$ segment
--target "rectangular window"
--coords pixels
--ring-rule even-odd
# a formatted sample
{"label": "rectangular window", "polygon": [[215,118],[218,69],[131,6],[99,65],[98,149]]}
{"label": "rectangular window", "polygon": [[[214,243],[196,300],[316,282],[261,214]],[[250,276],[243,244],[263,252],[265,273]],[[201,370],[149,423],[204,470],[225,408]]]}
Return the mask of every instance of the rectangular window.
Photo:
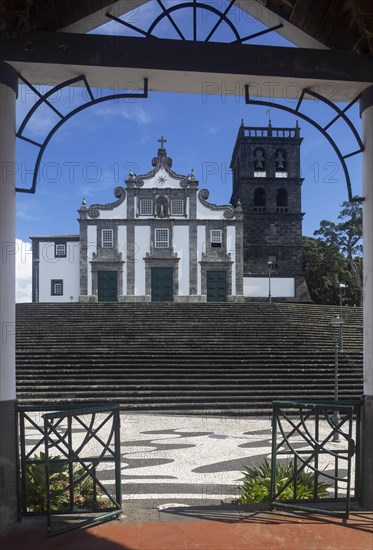
{"label": "rectangular window", "polygon": [[183,204],[183,200],[181,199],[172,199],[171,202],[171,215],[174,216],[180,216],[184,214]]}
{"label": "rectangular window", "polygon": [[153,214],[153,200],[151,199],[141,199],[140,202],[140,215],[148,216],[152,216]]}
{"label": "rectangular window", "polygon": [[276,170],[275,175],[275,177],[278,178],[286,178],[288,177],[288,173],[284,171],[285,172],[277,172]]}
{"label": "rectangular window", "polygon": [[62,296],[63,294],[63,280],[51,280],[51,295],[54,296]]}
{"label": "rectangular window", "polygon": [[254,171],[254,177],[266,177],[266,172],[264,171]]}
{"label": "rectangular window", "polygon": [[167,229],[155,229],[155,247],[158,248],[168,248],[169,246],[169,230]]}
{"label": "rectangular window", "polygon": [[210,239],[211,237],[211,246],[214,247],[221,247],[222,245],[222,230],[211,230]]}
{"label": "rectangular window", "polygon": [[66,257],[66,243],[55,243],[55,257]]}
{"label": "rectangular window", "polygon": [[103,229],[102,232],[102,247],[105,248],[112,248],[113,246],[113,230],[111,229]]}

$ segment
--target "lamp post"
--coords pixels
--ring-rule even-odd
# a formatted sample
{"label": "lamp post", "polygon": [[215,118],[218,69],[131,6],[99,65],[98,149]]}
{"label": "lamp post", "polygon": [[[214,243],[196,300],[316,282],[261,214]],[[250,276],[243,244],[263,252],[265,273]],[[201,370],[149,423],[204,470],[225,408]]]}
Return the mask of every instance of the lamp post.
{"label": "lamp post", "polygon": [[[344,323],[342,316],[334,316],[329,320],[330,326],[331,335],[334,342],[335,347],[334,366],[334,398],[335,402],[338,402],[339,394],[338,380],[339,376],[339,354],[342,350],[342,327]],[[335,426],[339,425],[340,419],[339,410],[334,410],[333,415],[333,421]],[[338,431],[333,434],[333,442],[339,442],[340,440]],[[339,334],[335,337],[333,333],[333,327],[339,327]]]}
{"label": "lamp post", "polygon": [[[343,321],[343,315],[342,311],[343,303],[343,294],[345,290],[348,286],[347,285],[343,283],[339,283],[338,287],[339,301],[339,316]],[[340,331],[339,338],[340,340],[339,351],[343,351],[343,338],[342,327],[343,323],[341,323],[340,326]]]}
{"label": "lamp post", "polygon": [[273,263],[271,260],[268,260],[267,264],[268,268],[268,285],[269,283],[268,290],[268,298],[270,304],[272,302],[271,289],[271,274]]}

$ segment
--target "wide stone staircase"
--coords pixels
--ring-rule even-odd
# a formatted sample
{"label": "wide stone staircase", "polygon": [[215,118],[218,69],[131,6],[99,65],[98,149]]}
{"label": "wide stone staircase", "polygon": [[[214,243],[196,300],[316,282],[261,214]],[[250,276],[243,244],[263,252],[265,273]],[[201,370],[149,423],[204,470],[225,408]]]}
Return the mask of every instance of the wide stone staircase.
{"label": "wide stone staircase", "polygon": [[[334,383],[335,333],[331,335],[329,319],[340,312],[338,307],[303,304],[258,303],[220,304],[145,303],[141,304],[107,303],[88,304],[60,303],[17,304],[17,391],[20,404],[53,404],[59,402],[99,403],[116,402],[131,410],[183,412],[245,411],[252,412],[269,411],[274,399],[334,399]],[[362,393],[362,309],[345,307],[343,334],[344,351],[339,355],[339,394],[341,399],[358,399]]]}

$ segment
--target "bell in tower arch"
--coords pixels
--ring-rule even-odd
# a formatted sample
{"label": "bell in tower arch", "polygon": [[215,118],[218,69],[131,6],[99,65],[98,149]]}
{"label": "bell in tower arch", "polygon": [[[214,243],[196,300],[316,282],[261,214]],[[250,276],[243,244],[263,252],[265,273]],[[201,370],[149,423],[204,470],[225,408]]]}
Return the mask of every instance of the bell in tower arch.
{"label": "bell in tower arch", "polygon": [[286,168],[286,159],[284,154],[281,150],[277,150],[276,153],[275,159],[276,165],[276,170],[285,170]]}
{"label": "bell in tower arch", "polygon": [[263,170],[265,167],[265,160],[264,151],[261,149],[259,148],[254,151],[254,169],[257,170]]}

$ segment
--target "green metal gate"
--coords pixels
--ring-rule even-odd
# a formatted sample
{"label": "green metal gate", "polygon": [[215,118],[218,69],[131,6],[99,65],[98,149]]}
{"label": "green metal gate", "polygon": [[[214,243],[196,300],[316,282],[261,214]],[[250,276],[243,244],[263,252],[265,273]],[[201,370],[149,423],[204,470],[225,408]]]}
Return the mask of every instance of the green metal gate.
{"label": "green metal gate", "polygon": [[152,301],[173,301],[173,267],[153,267],[151,270],[151,289]]}
{"label": "green metal gate", "polygon": [[69,405],[60,405],[51,412],[36,406],[19,406],[20,424],[21,501],[21,515],[47,515],[48,536],[53,536],[121,515],[121,495],[120,412],[119,405],[104,405],[81,407]]}
{"label": "green metal gate", "polygon": [[[341,514],[340,510],[329,507],[317,508],[311,503],[340,503],[344,509],[345,518],[349,516],[351,498],[358,500],[360,492],[360,401],[273,401],[272,440],[271,502],[273,506],[329,514]],[[276,481],[276,467],[280,460],[292,460],[292,474],[286,479]],[[313,494],[311,498],[307,497],[303,498],[298,488],[301,484],[301,476],[305,474],[312,476]],[[319,494],[319,481],[329,484],[328,493],[322,497]],[[290,492],[294,497],[288,501],[284,494]],[[355,471],[354,477],[352,471],[353,466]]]}
{"label": "green metal gate", "polygon": [[227,293],[226,286],[226,271],[207,271],[207,302],[225,302]]}
{"label": "green metal gate", "polygon": [[117,271],[97,271],[98,281],[98,302],[110,302],[117,301]]}

